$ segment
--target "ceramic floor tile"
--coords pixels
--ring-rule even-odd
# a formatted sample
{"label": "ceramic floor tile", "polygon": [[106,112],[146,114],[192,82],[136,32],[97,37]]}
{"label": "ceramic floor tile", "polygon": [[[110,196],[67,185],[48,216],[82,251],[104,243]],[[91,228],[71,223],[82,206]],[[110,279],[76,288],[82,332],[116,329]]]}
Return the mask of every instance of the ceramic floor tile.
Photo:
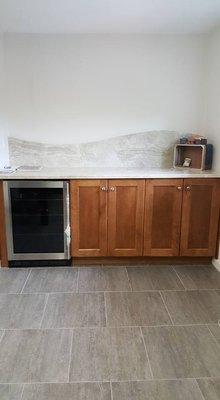
{"label": "ceramic floor tile", "polygon": [[147,328],[142,328],[143,333],[151,365],[153,372],[154,378],[165,378],[170,379],[175,378],[216,377],[220,376],[220,346],[218,346],[208,330],[207,326],[195,326],[182,326]]}
{"label": "ceramic floor tile", "polygon": [[180,380],[174,381],[166,381],[124,382],[114,383],[112,384],[113,400],[203,400],[202,396],[198,387],[195,381],[191,380]]}
{"label": "ceramic floor tile", "polygon": [[[212,334],[219,343],[220,345],[220,322],[219,324],[215,324],[209,325],[208,326]],[[219,319],[220,321],[220,318]]]}
{"label": "ceramic floor tile", "polygon": [[21,400],[22,389],[23,387],[22,385],[14,384],[0,384],[0,399],[3,400]]}
{"label": "ceramic floor tile", "polygon": [[92,329],[74,329],[73,334],[73,339],[71,363],[70,374],[70,381],[98,381],[121,380],[133,380],[146,379],[151,376],[143,342],[139,328],[96,328]]}
{"label": "ceramic floor tile", "polygon": [[166,304],[174,324],[180,324],[213,323],[217,322],[220,317],[220,291],[172,291],[168,292],[163,292],[162,295]]}
{"label": "ceramic floor tile", "polygon": [[71,341],[72,333],[68,330],[15,330],[11,331],[5,331],[0,346],[0,382],[3,383],[41,382],[65,382],[68,378],[68,372]]}
{"label": "ceramic floor tile", "polygon": [[214,267],[209,265],[205,266],[192,266],[175,266],[175,269],[184,285],[186,289],[220,289],[220,273]]}
{"label": "ceramic floor tile", "polygon": [[112,292],[108,293],[105,293],[106,298],[107,320],[107,326],[129,326],[160,325],[171,324],[171,321],[165,307],[159,292]]}
{"label": "ceramic floor tile", "polygon": [[132,288],[134,291],[157,290],[174,290],[183,289],[183,285],[181,283],[174,270],[170,267],[165,265],[161,266],[155,265],[156,266],[134,267],[128,267],[127,269]]}
{"label": "ceramic floor tile", "polygon": [[12,269],[6,268],[0,268],[0,293],[19,293],[22,289],[30,271],[29,269],[20,269],[10,268]]}
{"label": "ceramic floor tile", "polygon": [[105,308],[104,293],[60,293],[58,294],[53,294],[49,295],[49,296],[43,320],[42,327],[47,328],[55,328],[82,327],[88,326],[92,327],[99,326],[106,326]]}
{"label": "ceramic floor tile", "polygon": [[79,292],[100,291],[130,291],[130,287],[129,282],[127,276],[126,268],[122,267],[83,267],[79,269]]}
{"label": "ceramic floor tile", "polygon": [[36,384],[26,385],[24,391],[23,395],[22,400],[85,400],[111,400],[110,383],[86,383],[74,384],[68,383],[70,384]]}
{"label": "ceramic floor tile", "polygon": [[220,398],[220,379],[199,379],[197,381],[203,396],[204,400],[219,400]]}
{"label": "ceramic floor tile", "polygon": [[44,294],[8,294],[4,295],[0,295],[0,329],[10,329],[39,328],[43,314],[46,298]]}
{"label": "ceramic floor tile", "polygon": [[40,268],[32,269],[31,273],[27,282],[24,289],[24,293],[45,292],[76,292],[77,286],[77,278],[78,272],[76,268],[68,267],[67,268],[61,267],[52,267],[48,268]]}

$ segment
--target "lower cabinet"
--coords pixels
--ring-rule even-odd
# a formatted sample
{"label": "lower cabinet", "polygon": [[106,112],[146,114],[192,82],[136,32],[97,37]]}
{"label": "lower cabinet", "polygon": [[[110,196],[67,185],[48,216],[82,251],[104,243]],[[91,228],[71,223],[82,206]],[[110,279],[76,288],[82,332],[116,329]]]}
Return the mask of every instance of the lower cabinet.
{"label": "lower cabinet", "polygon": [[180,255],[182,256],[214,256],[216,248],[218,232],[220,198],[219,187],[219,179],[207,178],[209,179],[185,179],[184,183],[183,199],[182,214],[181,234]]}
{"label": "lower cabinet", "polygon": [[107,252],[107,180],[72,180],[70,183],[70,200],[71,230],[71,252],[73,256],[80,257],[89,257],[106,256]]}
{"label": "lower cabinet", "polygon": [[110,180],[109,183],[108,206],[108,255],[113,256],[141,256],[143,247],[143,233],[144,211],[144,202],[145,180]]}
{"label": "lower cabinet", "polygon": [[145,184],[145,180],[75,180],[70,182],[71,206],[71,229],[72,255],[77,257],[118,256],[138,256],[142,255],[143,241],[144,200]]}
{"label": "lower cabinet", "polygon": [[183,179],[153,179],[146,181],[145,210],[144,239],[144,256],[175,256],[179,255],[180,233],[182,199]]}
{"label": "lower cabinet", "polygon": [[74,180],[70,182],[71,192],[71,217],[72,255],[76,257],[127,256],[205,256],[210,257],[215,255],[218,235],[220,192],[220,179],[196,179],[152,179],[146,180],[142,179],[122,180]]}

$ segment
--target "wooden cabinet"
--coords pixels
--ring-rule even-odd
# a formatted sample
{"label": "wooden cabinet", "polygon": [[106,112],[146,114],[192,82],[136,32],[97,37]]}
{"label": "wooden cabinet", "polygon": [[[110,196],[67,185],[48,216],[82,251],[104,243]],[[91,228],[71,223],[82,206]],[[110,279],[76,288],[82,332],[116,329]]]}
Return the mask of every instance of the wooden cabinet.
{"label": "wooden cabinet", "polygon": [[71,217],[72,255],[78,257],[125,256],[129,257],[138,256],[203,256],[210,257],[215,255],[218,234],[220,191],[220,179],[196,179],[152,179],[146,180],[142,179],[122,180],[79,180],[71,181]]}
{"label": "wooden cabinet", "polygon": [[208,178],[208,179],[184,179],[183,203],[182,214],[181,237],[180,256],[214,256],[215,254],[218,228],[219,214],[219,179]]}
{"label": "wooden cabinet", "polygon": [[[71,181],[71,221],[72,255],[78,257],[80,256],[91,257],[112,255],[117,256],[133,256],[142,255],[143,227],[145,180],[78,180],[76,181]],[[107,231],[108,233],[108,244],[107,241]]]}
{"label": "wooden cabinet", "polygon": [[107,180],[73,180],[70,184],[71,208],[70,206],[71,218],[71,239],[72,255],[77,257],[82,256],[88,257],[105,256],[107,253]]}
{"label": "wooden cabinet", "polygon": [[145,210],[144,248],[144,256],[176,256],[179,254],[180,232],[181,217],[182,197],[183,179],[152,179],[146,181]]}
{"label": "wooden cabinet", "polygon": [[138,256],[142,255],[143,237],[144,202],[145,180],[110,180],[109,183],[108,208],[108,255],[113,256]]}

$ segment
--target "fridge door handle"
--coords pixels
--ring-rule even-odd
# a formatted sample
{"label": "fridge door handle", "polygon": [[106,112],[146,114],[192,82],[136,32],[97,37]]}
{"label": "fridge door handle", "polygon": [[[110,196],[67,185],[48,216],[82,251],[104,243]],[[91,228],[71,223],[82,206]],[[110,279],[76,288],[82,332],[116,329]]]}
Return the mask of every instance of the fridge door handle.
{"label": "fridge door handle", "polygon": [[70,248],[71,238],[70,219],[70,209],[69,211],[70,205],[69,188],[69,184],[68,182],[64,182],[64,209],[65,227],[64,231],[65,239],[65,257],[70,258]]}

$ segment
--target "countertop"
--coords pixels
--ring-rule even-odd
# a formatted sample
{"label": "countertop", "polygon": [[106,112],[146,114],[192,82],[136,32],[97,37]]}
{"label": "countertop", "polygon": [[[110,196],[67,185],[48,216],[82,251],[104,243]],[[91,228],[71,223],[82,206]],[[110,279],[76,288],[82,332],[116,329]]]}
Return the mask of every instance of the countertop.
{"label": "countertop", "polygon": [[0,174],[0,180],[14,180],[18,179],[20,180],[24,179],[33,180],[38,179],[42,180],[47,179],[47,180],[52,179],[60,180],[67,179],[133,179],[156,178],[160,179],[171,178],[220,178],[220,171],[204,171],[180,169],[164,169],[118,168],[92,168],[94,167],[80,168],[75,167],[73,168],[64,167],[62,168],[58,167],[56,168],[43,168],[37,171],[24,171],[18,170],[10,174]]}

